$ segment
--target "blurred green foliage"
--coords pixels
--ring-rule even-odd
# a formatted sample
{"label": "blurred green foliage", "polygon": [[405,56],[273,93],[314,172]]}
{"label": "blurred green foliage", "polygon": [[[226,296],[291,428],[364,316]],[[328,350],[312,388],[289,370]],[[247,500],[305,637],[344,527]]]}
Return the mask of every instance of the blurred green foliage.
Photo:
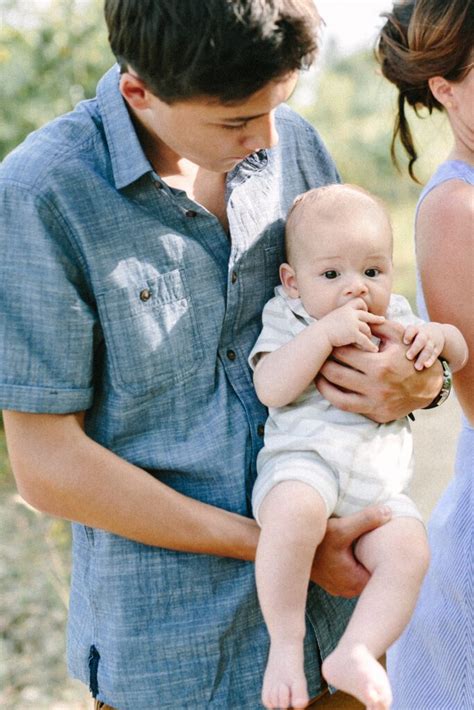
{"label": "blurred green foliage", "polygon": [[0,687],[0,707],[4,710],[65,710],[84,710],[90,707],[87,689],[67,677],[65,662],[65,640],[70,570],[70,529],[68,523],[42,515],[26,505],[15,490],[7,453],[2,424],[0,430]]}
{"label": "blurred green foliage", "polygon": [[[2,426],[0,421],[0,634],[0,706],[5,709],[42,708],[87,708],[87,690],[66,679],[64,631],[66,621],[70,559],[69,555],[70,529],[66,523],[48,518],[31,510],[16,493],[8,462]],[[0,160],[16,146],[26,135],[57,115],[71,110],[80,99],[94,97],[97,80],[114,61],[107,44],[101,0],[0,0]],[[419,187],[408,179],[403,157],[399,174],[390,163],[389,151],[395,104],[395,91],[380,77],[371,50],[341,57],[335,46],[328,48],[319,63],[320,69],[303,75],[291,104],[317,127],[335,160],[344,181],[362,185],[386,201],[394,223],[396,279],[395,287],[414,301],[414,281],[412,223]],[[448,150],[450,135],[443,120],[435,117],[412,123],[422,158],[417,172],[423,182]]]}
{"label": "blurred green foliage", "polygon": [[[88,708],[87,690],[67,678],[65,667],[65,636],[70,568],[70,531],[67,523],[41,515],[27,506],[16,493],[8,461],[2,424],[0,419],[0,609],[0,707],[18,710],[25,708]],[[49,2],[29,0],[0,0],[0,160],[28,134],[57,115],[72,109],[78,101],[94,96],[97,81],[114,60],[108,47],[101,0],[53,0]]]}
{"label": "blurred green foliage", "polygon": [[29,0],[0,0],[0,83],[2,95],[0,110],[0,158],[2,158],[30,132],[54,117],[72,109],[78,101],[94,96],[97,79],[114,61],[108,46],[102,9],[103,3],[99,0],[52,0],[48,3],[36,3]]}
{"label": "blurred green foliage", "polygon": [[60,707],[59,702],[68,703],[67,707],[78,707],[81,699],[85,705],[87,690],[66,678],[65,659],[65,635],[70,567],[70,542],[69,527],[62,521],[48,518],[26,506],[19,496],[12,491],[1,491],[0,496],[0,581],[2,592],[0,599],[0,706],[5,709],[47,708]]}

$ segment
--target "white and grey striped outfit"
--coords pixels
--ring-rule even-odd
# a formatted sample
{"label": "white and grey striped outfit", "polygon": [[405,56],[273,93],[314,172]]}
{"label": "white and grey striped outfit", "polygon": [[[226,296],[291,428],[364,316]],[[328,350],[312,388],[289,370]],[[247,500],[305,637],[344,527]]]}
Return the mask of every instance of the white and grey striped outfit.
{"label": "white and grey striped outfit", "polygon": [[[407,417],[385,424],[379,424],[363,416],[338,409],[321,396],[313,383],[293,403],[280,408],[270,408],[265,428],[264,446],[257,458],[257,477],[252,496],[253,512],[257,522],[260,504],[271,489],[281,481],[296,480],[304,482],[317,490],[325,501],[328,516],[347,516],[372,504],[384,502],[392,508],[394,516],[408,516],[422,520],[419,511],[407,494],[407,488],[413,472],[413,454],[412,437]],[[250,365],[253,369],[261,354],[275,350],[291,340],[314,320],[305,310],[300,300],[289,298],[280,285],[275,290],[275,295],[265,306],[262,317],[263,329],[249,356]],[[413,313],[407,300],[400,295],[392,295],[386,317],[405,326],[421,321]]]}

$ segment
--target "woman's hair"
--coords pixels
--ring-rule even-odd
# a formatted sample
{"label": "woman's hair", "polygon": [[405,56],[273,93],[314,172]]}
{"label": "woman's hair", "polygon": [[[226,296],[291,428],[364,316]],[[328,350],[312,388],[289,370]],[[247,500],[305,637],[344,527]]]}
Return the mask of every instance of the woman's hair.
{"label": "woman's hair", "polygon": [[433,109],[443,110],[443,106],[431,92],[428,80],[437,75],[454,82],[462,80],[472,66],[474,19],[474,0],[404,0],[395,2],[391,12],[382,14],[387,18],[379,36],[376,53],[383,75],[398,88],[398,112],[395,122],[391,146],[392,161],[396,164],[395,142],[399,138],[409,158],[409,175],[416,181],[412,166],[418,157],[405,113],[406,102],[416,110],[425,106],[431,115]]}
{"label": "woman's hair", "polygon": [[226,103],[245,99],[268,83],[311,64],[317,52],[317,38],[320,22],[313,0],[105,0],[105,16],[109,33],[109,43],[123,71],[132,67],[153,93],[167,103],[207,95]]}

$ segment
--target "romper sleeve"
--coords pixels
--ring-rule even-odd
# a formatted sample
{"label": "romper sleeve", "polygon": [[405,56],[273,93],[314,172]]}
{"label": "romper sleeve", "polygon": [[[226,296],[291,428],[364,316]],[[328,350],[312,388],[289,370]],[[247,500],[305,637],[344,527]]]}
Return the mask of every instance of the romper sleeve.
{"label": "romper sleeve", "polygon": [[396,321],[406,328],[409,325],[417,325],[425,322],[414,313],[408,301],[404,296],[397,294],[392,294],[386,316],[388,320]]}
{"label": "romper sleeve", "polygon": [[93,302],[88,293],[85,271],[66,224],[54,206],[42,197],[36,196],[26,186],[10,181],[3,181],[0,185],[0,351],[0,408],[35,413],[64,413],[88,409],[92,402],[92,367],[97,318]]}
{"label": "romper sleeve", "polygon": [[256,365],[261,355],[276,350],[294,338],[294,334],[291,328],[292,313],[282,297],[277,295],[268,301],[263,309],[262,318],[262,329],[258,338],[250,353],[248,360],[251,369],[255,370]]}

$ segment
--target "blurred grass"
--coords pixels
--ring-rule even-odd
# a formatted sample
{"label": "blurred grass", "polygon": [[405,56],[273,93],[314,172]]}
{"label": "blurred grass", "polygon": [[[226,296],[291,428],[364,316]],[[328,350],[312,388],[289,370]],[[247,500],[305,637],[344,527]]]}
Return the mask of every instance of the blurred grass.
{"label": "blurred grass", "polygon": [[90,707],[87,697],[87,690],[79,684],[67,678],[65,663],[65,636],[70,568],[70,529],[68,523],[42,515],[25,504],[17,493],[8,460],[3,428],[0,426],[0,587],[2,591],[0,598],[0,707],[4,710],[60,710],[64,708],[79,710]]}

